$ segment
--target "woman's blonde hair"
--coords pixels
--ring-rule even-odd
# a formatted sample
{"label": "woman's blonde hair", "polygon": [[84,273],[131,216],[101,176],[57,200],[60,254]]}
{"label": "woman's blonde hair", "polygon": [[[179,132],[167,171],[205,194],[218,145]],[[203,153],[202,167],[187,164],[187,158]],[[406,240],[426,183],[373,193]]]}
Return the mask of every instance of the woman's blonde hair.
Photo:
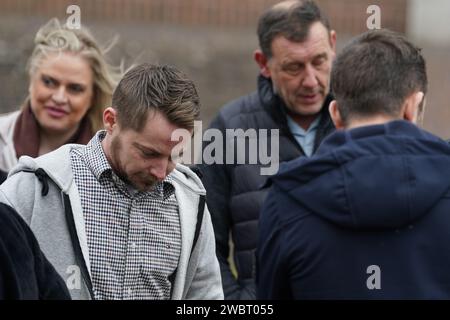
{"label": "woman's blonde hair", "polygon": [[43,57],[49,54],[67,52],[74,53],[84,58],[89,64],[93,73],[93,97],[92,104],[87,113],[93,132],[95,132],[103,127],[102,120],[102,116],[104,108],[110,105],[113,91],[123,73],[123,67],[115,67],[109,64],[106,60],[105,55],[114,44],[113,42],[106,48],[100,48],[97,42],[90,32],[86,28],[82,27],[79,29],[70,29],[65,25],[61,25],[57,18],[53,18],[38,30],[34,40],[34,49],[29,59],[27,68],[30,76],[36,72]]}

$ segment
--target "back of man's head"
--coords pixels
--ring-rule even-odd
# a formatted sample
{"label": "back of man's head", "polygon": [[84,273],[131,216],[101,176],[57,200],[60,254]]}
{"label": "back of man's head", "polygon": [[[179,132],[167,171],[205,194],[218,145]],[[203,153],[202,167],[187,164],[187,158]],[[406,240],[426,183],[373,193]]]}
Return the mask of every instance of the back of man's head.
{"label": "back of man's head", "polygon": [[263,13],[259,19],[257,32],[261,50],[268,59],[272,57],[271,46],[272,42],[277,36],[282,36],[293,42],[302,42],[307,38],[310,27],[313,23],[319,21],[330,31],[330,26],[328,18],[324,15],[316,4],[310,0],[288,0],[279,3],[273,6]]}
{"label": "back of man's head", "polygon": [[[420,50],[407,40],[400,34],[387,30],[373,30],[360,35],[347,45],[337,57],[334,63],[331,76],[332,91],[335,96],[340,116],[344,124],[355,118],[369,118],[375,116],[383,116],[394,119],[399,117],[405,100],[413,94],[421,91],[425,96],[427,89],[427,78],[425,61],[421,54]],[[423,101],[420,102],[419,110],[423,105]]]}
{"label": "back of man's head", "polygon": [[167,65],[154,65],[145,63],[134,67],[123,76],[113,94],[112,101],[113,107],[117,112],[118,121],[123,129],[131,129],[140,132],[143,128],[150,111],[158,111],[165,115],[170,122],[182,128],[190,130],[194,128],[194,121],[199,117],[200,109],[199,97],[194,83],[183,73],[173,66]]}

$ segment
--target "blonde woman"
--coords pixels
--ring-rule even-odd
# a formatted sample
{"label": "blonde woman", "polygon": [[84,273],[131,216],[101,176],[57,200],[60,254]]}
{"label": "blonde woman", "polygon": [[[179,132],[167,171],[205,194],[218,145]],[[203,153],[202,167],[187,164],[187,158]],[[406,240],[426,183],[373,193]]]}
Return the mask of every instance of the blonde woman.
{"label": "blonde woman", "polygon": [[112,92],[121,73],[106,62],[104,53],[88,30],[84,28],[72,30],[60,24],[57,19],[52,19],[37,32],[34,42],[35,46],[27,66],[29,77],[29,94],[19,111],[0,116],[0,170],[7,172],[16,164],[19,157],[25,155],[36,157],[54,150],[66,143],[75,143],[86,144],[102,125],[102,109],[110,104]]}

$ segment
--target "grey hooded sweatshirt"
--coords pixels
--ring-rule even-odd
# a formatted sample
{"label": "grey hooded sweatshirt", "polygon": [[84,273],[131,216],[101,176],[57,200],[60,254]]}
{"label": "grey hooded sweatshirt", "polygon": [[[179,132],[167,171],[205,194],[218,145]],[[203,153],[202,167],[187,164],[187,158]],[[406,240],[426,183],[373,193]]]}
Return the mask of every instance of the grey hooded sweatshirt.
{"label": "grey hooded sweatshirt", "polygon": [[[0,201],[13,207],[31,227],[45,255],[65,281],[73,299],[92,299],[92,287],[90,283],[90,262],[82,208],[77,187],[74,182],[70,159],[70,149],[85,147],[72,144],[63,146],[52,152],[35,159],[27,156],[21,157],[17,166],[12,169],[7,180],[0,187]],[[205,196],[206,191],[197,175],[188,168],[178,164],[171,174],[178,204],[181,225],[182,245],[177,271],[173,284],[171,299],[223,299],[223,292],[219,267],[215,252],[215,240],[210,215],[205,205],[203,217],[200,227],[198,239],[193,247],[198,216],[200,196]]]}

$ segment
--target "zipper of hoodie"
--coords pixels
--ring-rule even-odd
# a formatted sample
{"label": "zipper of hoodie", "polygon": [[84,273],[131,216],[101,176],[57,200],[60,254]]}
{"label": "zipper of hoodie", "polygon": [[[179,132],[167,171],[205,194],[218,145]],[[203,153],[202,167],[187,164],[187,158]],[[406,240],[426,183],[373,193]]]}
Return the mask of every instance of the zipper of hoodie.
{"label": "zipper of hoodie", "polygon": [[75,222],[74,220],[73,213],[69,196],[62,191],[64,208],[67,224],[75,255],[75,260],[79,267],[84,281],[87,287],[90,294],[92,300],[95,300],[95,297],[92,283],[90,275],[87,268],[86,262],[83,255],[76,230]]}

